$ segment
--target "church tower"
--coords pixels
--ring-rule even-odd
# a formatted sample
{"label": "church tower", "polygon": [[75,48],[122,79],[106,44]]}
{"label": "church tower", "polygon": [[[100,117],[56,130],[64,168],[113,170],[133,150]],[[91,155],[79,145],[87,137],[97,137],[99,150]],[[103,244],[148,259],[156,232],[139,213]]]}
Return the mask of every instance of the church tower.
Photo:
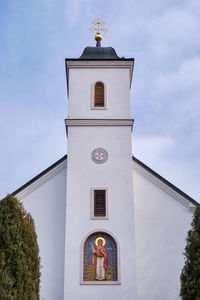
{"label": "church tower", "polygon": [[130,118],[130,89],[134,62],[133,58],[120,58],[112,47],[101,47],[100,21],[96,21],[98,28],[95,38],[97,47],[86,47],[79,59],[66,58],[66,66],[68,97],[68,117],[65,122],[68,139],[66,211],[65,262],[64,287],[64,300],[112,299],[119,300],[137,299],[136,288],[136,264],[134,218],[133,180],[132,163],[131,133],[134,121]]}

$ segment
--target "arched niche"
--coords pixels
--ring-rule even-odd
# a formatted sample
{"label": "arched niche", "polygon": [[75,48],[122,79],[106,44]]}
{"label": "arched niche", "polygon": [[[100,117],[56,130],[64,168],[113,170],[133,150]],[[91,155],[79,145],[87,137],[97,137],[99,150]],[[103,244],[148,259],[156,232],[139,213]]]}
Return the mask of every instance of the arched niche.
{"label": "arched niche", "polygon": [[119,244],[114,236],[110,232],[103,230],[98,230],[87,235],[84,240],[82,244],[82,278],[81,283],[86,284],[120,284],[120,280],[119,271],[120,268],[119,263]]}

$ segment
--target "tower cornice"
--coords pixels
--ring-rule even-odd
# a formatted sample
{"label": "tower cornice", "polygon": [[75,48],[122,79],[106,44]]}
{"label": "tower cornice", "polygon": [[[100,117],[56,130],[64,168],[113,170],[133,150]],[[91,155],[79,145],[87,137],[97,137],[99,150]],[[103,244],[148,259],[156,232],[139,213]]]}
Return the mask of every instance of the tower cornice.
{"label": "tower cornice", "polygon": [[67,86],[67,90],[68,92],[69,69],[96,69],[123,69],[129,69],[129,73],[130,85],[131,88],[132,77],[134,65],[134,58],[127,58],[112,59],[114,60],[108,59],[78,59],[66,58],[65,61],[66,70]]}
{"label": "tower cornice", "polygon": [[68,127],[71,126],[130,126],[132,131],[134,120],[132,119],[65,119],[66,130],[67,132]]}

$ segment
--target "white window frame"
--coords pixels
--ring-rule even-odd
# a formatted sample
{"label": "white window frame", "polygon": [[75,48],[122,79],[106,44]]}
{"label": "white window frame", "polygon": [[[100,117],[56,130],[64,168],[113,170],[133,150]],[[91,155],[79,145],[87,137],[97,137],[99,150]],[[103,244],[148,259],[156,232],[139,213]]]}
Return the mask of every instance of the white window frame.
{"label": "white window frame", "polygon": [[[92,188],[91,189],[91,219],[94,220],[108,220],[108,188],[106,187],[94,187]],[[105,190],[105,203],[106,215],[104,216],[95,216],[94,213],[94,191],[96,190]]]}
{"label": "white window frame", "polygon": [[[106,110],[107,108],[107,88],[105,82],[101,80],[97,80],[94,82],[93,83],[91,87],[91,109],[94,110]],[[98,81],[99,82],[103,83],[104,87],[104,106],[102,107],[97,107],[94,105],[95,99],[95,95],[94,88],[95,90],[95,85]]]}

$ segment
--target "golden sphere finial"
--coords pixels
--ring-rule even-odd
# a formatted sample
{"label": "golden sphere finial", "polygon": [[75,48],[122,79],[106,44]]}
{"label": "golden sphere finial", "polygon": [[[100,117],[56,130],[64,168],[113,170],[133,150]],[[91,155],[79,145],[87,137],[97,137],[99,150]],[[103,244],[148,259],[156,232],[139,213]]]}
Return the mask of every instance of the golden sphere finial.
{"label": "golden sphere finial", "polygon": [[102,40],[102,35],[98,32],[95,36],[95,40],[98,41],[98,40]]}

